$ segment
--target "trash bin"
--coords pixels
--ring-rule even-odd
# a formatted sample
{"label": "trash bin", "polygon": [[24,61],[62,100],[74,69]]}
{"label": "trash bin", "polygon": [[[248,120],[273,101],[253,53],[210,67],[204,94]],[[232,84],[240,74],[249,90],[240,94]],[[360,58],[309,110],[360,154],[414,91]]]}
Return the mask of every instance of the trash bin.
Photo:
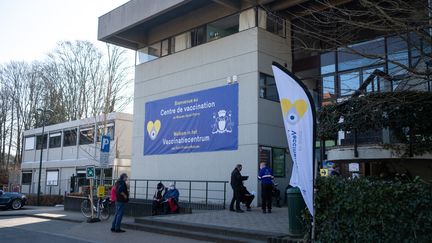
{"label": "trash bin", "polygon": [[288,215],[288,225],[289,229],[288,232],[290,236],[297,237],[302,237],[304,234],[304,227],[301,214],[303,210],[304,210],[306,206],[301,194],[300,189],[297,187],[293,187],[286,190],[287,195]]}

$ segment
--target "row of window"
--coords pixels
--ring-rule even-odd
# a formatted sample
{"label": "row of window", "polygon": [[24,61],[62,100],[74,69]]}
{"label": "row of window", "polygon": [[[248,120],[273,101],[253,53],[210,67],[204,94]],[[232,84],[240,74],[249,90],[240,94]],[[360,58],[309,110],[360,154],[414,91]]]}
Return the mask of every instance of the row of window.
{"label": "row of window", "polygon": [[[37,150],[49,148],[58,148],[62,146],[64,147],[80,145],[93,144],[96,142],[100,142],[101,137],[104,133],[102,125],[98,127],[95,135],[95,131],[94,127],[79,128],[79,137],[78,134],[78,129],[76,128],[68,130],[58,131],[49,133],[49,139],[47,134],[33,136],[29,136],[25,137],[25,150],[32,150],[36,148]],[[107,124],[107,134],[114,140],[114,124]],[[95,137],[97,138],[95,142]]]}
{"label": "row of window", "polygon": [[376,77],[372,81],[367,87],[367,92],[382,92],[397,91],[409,89],[421,90],[425,91],[430,89],[429,83],[422,81],[408,80],[400,81],[407,77],[409,67],[412,69],[420,68],[422,58],[431,53],[431,46],[415,34],[411,33],[397,36],[383,37],[359,43],[343,48],[339,48],[335,51],[322,54],[319,57],[319,66],[310,68],[307,70],[296,70],[296,74],[305,79],[315,80],[318,78],[313,74],[320,73],[322,98],[324,101],[338,97],[348,96],[354,93],[367,78],[377,69],[385,72],[395,79],[395,81],[391,81]]}
{"label": "row of window", "polygon": [[138,65],[177,52],[208,42],[251,28],[258,26],[278,35],[285,37],[286,33],[285,21],[276,16],[269,14],[262,9],[258,8],[259,9],[249,9],[237,14],[229,16],[182,33],[168,38],[138,50],[136,54],[136,65]]}
{"label": "row of window", "polygon": [[[59,182],[59,170],[57,169],[51,169],[46,171],[46,177],[45,184],[48,186],[57,186],[59,185],[58,180]],[[86,175],[86,171],[83,169],[77,169],[76,173],[76,177],[74,174],[73,176],[75,177],[75,181],[80,185],[77,186],[88,185],[88,181],[84,180],[79,180],[81,179],[85,179]],[[29,185],[33,183],[32,178],[32,172],[30,171],[23,171],[22,174],[21,181],[23,185]],[[107,179],[112,178],[112,169],[110,168],[106,168],[108,169],[104,169],[104,177]],[[96,177],[99,177],[101,173],[101,169],[100,168],[96,168]],[[71,178],[64,179],[71,183]]]}

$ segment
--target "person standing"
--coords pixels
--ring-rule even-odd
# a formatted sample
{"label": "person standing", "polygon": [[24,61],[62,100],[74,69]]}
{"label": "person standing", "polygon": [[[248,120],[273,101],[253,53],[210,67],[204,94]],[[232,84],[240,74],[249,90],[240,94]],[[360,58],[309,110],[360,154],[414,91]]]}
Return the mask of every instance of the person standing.
{"label": "person standing", "polygon": [[274,178],[272,170],[269,168],[265,162],[261,162],[260,165],[260,170],[258,175],[258,179],[261,181],[261,189],[262,205],[262,209],[263,213],[267,213],[265,212],[271,213],[272,207],[272,198],[273,180]]}
{"label": "person standing", "polygon": [[126,181],[128,177],[126,173],[122,173],[116,183],[116,201],[115,203],[116,209],[111,229],[112,232],[121,233],[125,232],[124,230],[120,229],[124,209],[125,205],[129,200],[129,194],[128,189],[126,183]]}
{"label": "person standing", "polygon": [[[240,207],[242,189],[244,180],[247,180],[248,176],[242,176],[240,172],[242,170],[242,166],[241,164],[237,164],[231,174],[231,181],[230,183],[233,190],[233,197],[230,204],[230,208],[229,210],[234,212],[242,213],[244,212]],[[235,211],[234,208],[234,201],[235,203]]]}

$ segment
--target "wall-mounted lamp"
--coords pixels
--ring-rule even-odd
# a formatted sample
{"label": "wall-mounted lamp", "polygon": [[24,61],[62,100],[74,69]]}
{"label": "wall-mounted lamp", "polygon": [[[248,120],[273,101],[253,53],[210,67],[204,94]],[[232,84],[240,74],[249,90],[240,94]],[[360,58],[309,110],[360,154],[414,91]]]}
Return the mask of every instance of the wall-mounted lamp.
{"label": "wall-mounted lamp", "polygon": [[238,81],[238,76],[236,75],[232,75],[234,76],[230,76],[226,78],[227,84],[231,84],[239,82]]}

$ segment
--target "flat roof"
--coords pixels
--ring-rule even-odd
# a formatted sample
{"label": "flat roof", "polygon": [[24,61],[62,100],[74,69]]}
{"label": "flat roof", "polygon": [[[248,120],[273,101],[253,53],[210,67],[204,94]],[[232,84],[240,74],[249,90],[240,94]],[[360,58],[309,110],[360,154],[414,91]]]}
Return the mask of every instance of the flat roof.
{"label": "flat roof", "polygon": [[277,11],[282,13],[312,0],[259,0],[255,1],[245,0],[132,0],[99,17],[98,26],[98,40],[135,50],[152,43],[147,43],[148,34],[151,29],[157,26],[168,22],[179,17],[192,12],[201,8],[208,7],[212,5],[222,7],[236,12],[248,8],[256,6],[265,6],[265,8],[273,12]]}
{"label": "flat roof", "polygon": [[98,26],[98,40],[136,50],[140,44],[145,43],[146,31],[148,31],[151,27],[167,21],[171,19],[211,3],[211,0],[131,0],[123,5],[99,17]]}
{"label": "flat roof", "polygon": [[[61,123],[50,125],[45,126],[44,132],[46,133],[52,131],[59,131],[63,129],[71,128],[88,125],[91,124],[99,123],[103,121],[103,115],[98,115],[100,116],[86,118],[84,119],[69,121]],[[133,122],[133,115],[128,113],[116,112],[111,113],[107,114],[107,121],[120,120]],[[36,128],[24,131],[24,136],[34,135],[37,134],[41,134],[42,132],[42,127],[37,127],[39,128]]]}

